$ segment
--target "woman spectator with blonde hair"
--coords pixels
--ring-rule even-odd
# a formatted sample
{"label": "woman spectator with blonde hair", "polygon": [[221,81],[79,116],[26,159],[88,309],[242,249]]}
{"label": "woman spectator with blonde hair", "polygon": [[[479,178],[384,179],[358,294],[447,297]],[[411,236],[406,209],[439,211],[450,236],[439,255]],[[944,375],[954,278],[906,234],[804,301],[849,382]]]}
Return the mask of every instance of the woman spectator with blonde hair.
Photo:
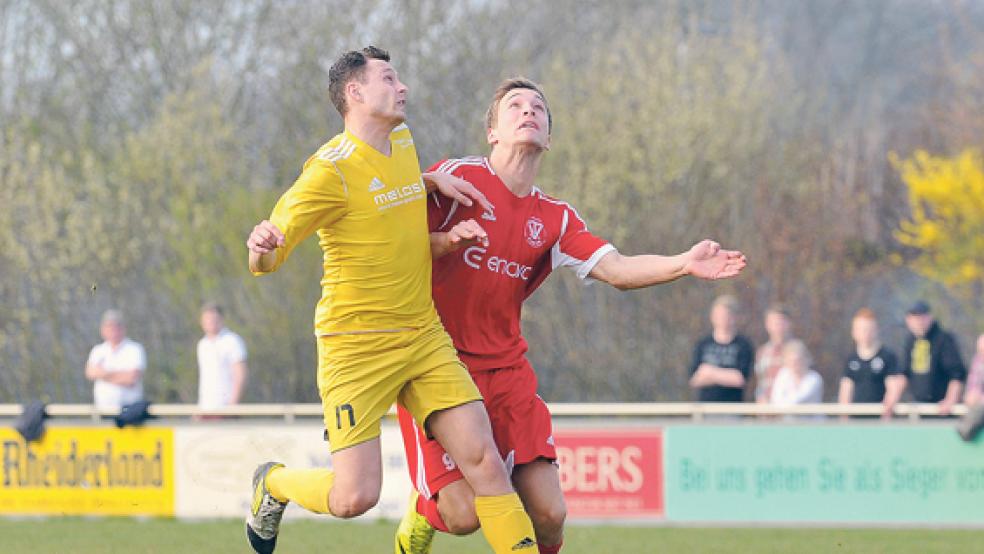
{"label": "woman spectator with blonde hair", "polygon": [[823,387],[823,380],[819,373],[812,369],[812,358],[806,346],[801,340],[794,339],[787,341],[783,349],[783,364],[774,381],[771,393],[771,403],[775,405],[786,406],[799,404],[818,403],[822,401]]}

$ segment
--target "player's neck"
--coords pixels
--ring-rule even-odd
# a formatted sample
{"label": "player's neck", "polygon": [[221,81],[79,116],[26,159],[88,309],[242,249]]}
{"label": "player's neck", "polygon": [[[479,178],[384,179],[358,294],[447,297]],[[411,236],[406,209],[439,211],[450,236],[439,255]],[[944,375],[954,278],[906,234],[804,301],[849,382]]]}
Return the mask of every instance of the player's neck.
{"label": "player's neck", "polygon": [[535,183],[543,153],[543,149],[521,148],[515,148],[509,149],[501,147],[493,149],[489,156],[489,161],[493,170],[513,194],[519,197],[524,197],[530,194]]}
{"label": "player's neck", "polygon": [[390,135],[396,125],[392,122],[374,118],[350,117],[345,118],[345,130],[356,138],[385,156],[391,156],[391,150]]}

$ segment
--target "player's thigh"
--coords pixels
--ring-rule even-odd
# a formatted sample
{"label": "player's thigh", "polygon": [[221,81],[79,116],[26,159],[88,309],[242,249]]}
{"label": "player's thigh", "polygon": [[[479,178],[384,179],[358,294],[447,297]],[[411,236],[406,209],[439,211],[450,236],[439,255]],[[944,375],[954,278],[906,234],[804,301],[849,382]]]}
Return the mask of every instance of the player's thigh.
{"label": "player's thigh", "polygon": [[545,403],[536,393],[536,378],[531,367],[527,363],[520,366],[477,375],[475,379],[480,390],[487,399],[487,406],[495,442],[509,469],[541,459],[555,460],[557,456],[554,444],[551,415]]}
{"label": "player's thigh", "polygon": [[478,401],[468,403],[432,413],[425,424],[429,433],[465,472],[468,467],[480,463],[490,449],[498,456],[494,443],[488,416],[483,403]]}
{"label": "player's thigh", "polygon": [[507,494],[513,491],[505,466],[493,441],[492,436],[484,406],[481,402],[473,402],[433,413],[428,422],[431,433],[457,464],[462,473],[477,495],[482,496],[494,496]]}
{"label": "player's thigh", "polygon": [[409,476],[414,487],[423,497],[429,499],[436,495],[446,486],[454,482],[464,480],[463,475],[451,457],[436,440],[427,437],[422,428],[416,424],[411,415],[402,406],[398,406],[398,419],[404,444]]}
{"label": "player's thigh", "polygon": [[[412,359],[411,378],[399,393],[399,401],[411,414],[416,421],[433,437],[430,421],[432,414],[481,400],[481,395],[467,370],[461,362],[447,334],[439,323],[421,330],[413,346]],[[484,427],[488,427],[487,416]]]}
{"label": "player's thigh", "polygon": [[397,398],[407,379],[407,349],[402,347],[410,340],[400,334],[369,334],[320,337],[318,341],[318,385],[322,400],[327,441],[333,453],[376,438],[380,435],[380,422]]}
{"label": "player's thigh", "polygon": [[538,531],[542,532],[541,527],[545,526],[557,531],[563,526],[567,511],[559,477],[559,471],[556,465],[545,459],[540,459],[535,461],[515,467],[512,474],[513,483]]}

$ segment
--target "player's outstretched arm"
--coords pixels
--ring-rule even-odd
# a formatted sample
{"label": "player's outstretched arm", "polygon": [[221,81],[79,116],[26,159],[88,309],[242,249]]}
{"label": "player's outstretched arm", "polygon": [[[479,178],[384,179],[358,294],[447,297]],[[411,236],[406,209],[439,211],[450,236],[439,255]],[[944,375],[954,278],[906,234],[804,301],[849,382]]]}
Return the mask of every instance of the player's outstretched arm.
{"label": "player's outstretched arm", "polygon": [[465,206],[472,206],[475,201],[487,212],[494,212],[494,207],[484,194],[468,181],[450,174],[435,171],[422,174],[426,191],[430,193],[435,191]]}
{"label": "player's outstretched arm", "polygon": [[473,219],[469,219],[459,222],[446,232],[430,232],[430,239],[432,258],[436,259],[462,248],[466,248],[476,245],[488,246],[488,236],[482,227]]}
{"label": "player's outstretched arm", "polygon": [[747,260],[741,252],[732,250],[723,250],[717,242],[705,240],[698,243],[686,252],[673,256],[650,255],[624,256],[616,252],[607,253],[591,271],[590,276],[622,290],[641,288],[672,281],[687,275],[710,280],[729,278],[738,275],[747,264]]}

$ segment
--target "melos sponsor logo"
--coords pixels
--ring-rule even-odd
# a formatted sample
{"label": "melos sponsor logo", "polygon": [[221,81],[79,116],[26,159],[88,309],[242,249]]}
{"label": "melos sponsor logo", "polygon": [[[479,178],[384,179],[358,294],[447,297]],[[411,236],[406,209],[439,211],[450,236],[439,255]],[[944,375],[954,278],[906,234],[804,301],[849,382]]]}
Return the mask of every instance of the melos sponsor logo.
{"label": "melos sponsor logo", "polygon": [[424,198],[425,188],[421,181],[412,183],[377,194],[372,199],[380,211],[404,204],[415,200]]}
{"label": "melos sponsor logo", "polygon": [[520,279],[525,281],[529,279],[532,270],[531,266],[525,265],[496,256],[493,256],[485,260],[486,249],[479,246],[472,246],[464,251],[463,255],[463,259],[466,264],[475,269],[481,270],[483,266],[493,273],[504,275],[511,278]]}

